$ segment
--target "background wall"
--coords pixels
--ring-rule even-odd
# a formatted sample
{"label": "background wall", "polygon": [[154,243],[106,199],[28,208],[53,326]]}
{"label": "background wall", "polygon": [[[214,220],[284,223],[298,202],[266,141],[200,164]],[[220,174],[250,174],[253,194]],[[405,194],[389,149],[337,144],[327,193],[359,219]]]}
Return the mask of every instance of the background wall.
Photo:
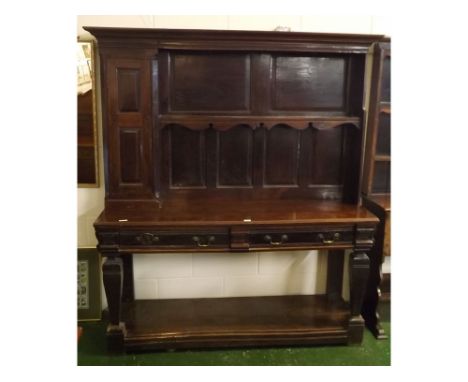
{"label": "background wall", "polygon": [[[326,254],[315,251],[296,251],[294,252],[272,252],[237,254],[147,254],[134,256],[135,298],[170,298],[302,294],[316,294],[325,292]],[[82,29],[82,26],[104,26],[127,27],[260,30],[272,30],[278,26],[288,26],[294,31],[381,34],[391,35],[390,24],[388,18],[370,16],[218,16],[134,15],[136,16],[78,16],[77,25],[77,35],[84,39],[92,39],[91,35]],[[93,247],[97,244],[92,224],[104,206],[101,112],[98,104],[98,116],[100,175],[100,188],[78,188],[78,247]],[[348,299],[347,278],[347,271],[345,268],[344,297]],[[384,272],[389,270],[389,261],[384,266]],[[98,100],[101,93],[98,85]]]}

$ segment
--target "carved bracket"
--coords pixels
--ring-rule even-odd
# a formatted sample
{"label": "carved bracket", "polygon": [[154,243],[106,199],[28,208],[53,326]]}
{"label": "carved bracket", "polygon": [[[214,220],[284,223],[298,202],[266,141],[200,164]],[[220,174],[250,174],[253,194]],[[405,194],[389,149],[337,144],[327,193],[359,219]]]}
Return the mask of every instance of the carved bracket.
{"label": "carved bracket", "polygon": [[179,120],[165,117],[160,120],[162,128],[166,128],[175,125],[183,126],[188,129],[197,131],[211,129],[219,131],[225,131],[240,126],[246,126],[252,129],[263,128],[269,130],[274,127],[283,125],[300,130],[304,130],[308,128],[312,128],[316,130],[323,130],[343,126],[348,126],[360,129],[360,120],[351,116],[349,119],[344,118],[323,120],[317,121],[312,121],[306,117],[302,118],[288,118],[271,120],[265,119],[266,120],[254,119],[247,116],[241,119],[237,117],[234,119],[204,119],[184,117]]}
{"label": "carved bracket", "polygon": [[98,242],[97,248],[99,252],[104,255],[108,252],[114,252],[118,251],[119,243],[119,231],[108,231],[96,230],[96,235]]}

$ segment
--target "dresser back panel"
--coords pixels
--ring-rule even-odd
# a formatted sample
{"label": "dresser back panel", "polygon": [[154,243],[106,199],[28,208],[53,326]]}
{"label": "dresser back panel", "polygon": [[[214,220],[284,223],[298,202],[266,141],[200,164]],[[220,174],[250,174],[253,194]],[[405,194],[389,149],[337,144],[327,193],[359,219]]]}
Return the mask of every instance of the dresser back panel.
{"label": "dresser back panel", "polygon": [[355,52],[283,51],[245,49],[192,50],[183,48],[171,49],[164,48],[156,49],[151,44],[139,46],[129,44],[119,50],[110,40],[101,53],[104,111],[104,160],[106,175],[106,199],[151,200],[170,194],[204,195],[234,192],[253,193],[257,196],[284,195],[357,202],[359,195],[359,174],[362,132],[361,128],[365,56],[364,51]]}
{"label": "dresser back panel", "polygon": [[362,87],[365,61],[363,55],[316,54],[275,54],[216,52],[184,52],[163,50],[158,54],[161,84],[160,92],[161,114],[173,113],[178,114],[238,114],[242,115],[257,114],[295,114],[325,113],[325,115],[356,115],[362,105]]}
{"label": "dresser back panel", "polygon": [[162,129],[162,176],[161,183],[164,192],[176,192],[180,190],[199,190],[250,189],[282,189],[305,196],[322,199],[342,199],[343,189],[349,177],[356,177],[355,169],[345,165],[353,162],[353,157],[357,153],[349,147],[349,143],[355,141],[360,135],[354,125],[340,125],[321,130],[310,127],[302,130],[293,128],[284,124],[278,124],[269,129],[261,127],[255,129],[245,124],[235,126],[225,131],[217,131],[211,128],[196,130],[177,124],[169,124]]}

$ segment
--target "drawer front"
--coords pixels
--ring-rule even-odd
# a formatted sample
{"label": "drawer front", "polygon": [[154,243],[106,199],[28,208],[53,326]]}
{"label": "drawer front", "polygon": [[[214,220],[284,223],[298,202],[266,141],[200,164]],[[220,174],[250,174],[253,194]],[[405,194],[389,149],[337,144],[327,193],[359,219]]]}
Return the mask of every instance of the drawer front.
{"label": "drawer front", "polygon": [[347,226],[345,227],[333,227],[327,228],[321,227],[318,229],[314,227],[291,230],[282,230],[276,229],[272,230],[264,229],[256,230],[248,234],[249,247],[254,248],[271,248],[311,246],[323,247],[335,245],[352,245],[354,241],[354,226]]}
{"label": "drawer front", "polygon": [[125,246],[151,248],[171,248],[175,247],[180,248],[187,248],[194,249],[198,248],[203,249],[225,247],[229,245],[229,236],[227,231],[219,232],[194,231],[181,233],[175,232],[147,231],[120,232],[120,245]]}

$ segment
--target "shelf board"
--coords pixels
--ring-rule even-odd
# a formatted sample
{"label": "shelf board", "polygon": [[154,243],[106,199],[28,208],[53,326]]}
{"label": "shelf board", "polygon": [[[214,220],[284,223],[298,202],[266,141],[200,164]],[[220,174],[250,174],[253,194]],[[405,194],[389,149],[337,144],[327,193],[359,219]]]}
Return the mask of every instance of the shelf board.
{"label": "shelf board", "polygon": [[383,161],[390,162],[391,160],[391,156],[389,155],[375,155],[375,158],[374,156],[375,161]]}
{"label": "shelf board", "polygon": [[238,124],[248,124],[255,127],[262,124],[266,127],[270,127],[276,124],[288,124],[294,127],[305,128],[311,123],[313,124],[327,126],[334,126],[342,124],[351,124],[359,127],[361,122],[361,118],[356,116],[336,115],[299,114],[265,115],[241,115],[237,114],[231,115],[226,115],[208,114],[204,115],[194,114],[164,114],[159,116],[159,122],[164,125],[175,123],[190,126],[196,126],[206,128],[211,124],[216,128],[221,127],[223,129],[234,126]]}
{"label": "shelf board", "polygon": [[380,102],[380,112],[386,113],[389,114],[391,113],[391,104],[388,102]]}
{"label": "shelf board", "polygon": [[350,315],[348,305],[342,301],[331,303],[325,295],[306,296],[302,295],[288,296],[218,298],[157,300],[138,300],[124,304],[122,312],[126,327],[125,347],[130,350],[212,347],[262,346],[299,344],[298,345],[325,343],[335,344],[348,342],[348,322]]}

